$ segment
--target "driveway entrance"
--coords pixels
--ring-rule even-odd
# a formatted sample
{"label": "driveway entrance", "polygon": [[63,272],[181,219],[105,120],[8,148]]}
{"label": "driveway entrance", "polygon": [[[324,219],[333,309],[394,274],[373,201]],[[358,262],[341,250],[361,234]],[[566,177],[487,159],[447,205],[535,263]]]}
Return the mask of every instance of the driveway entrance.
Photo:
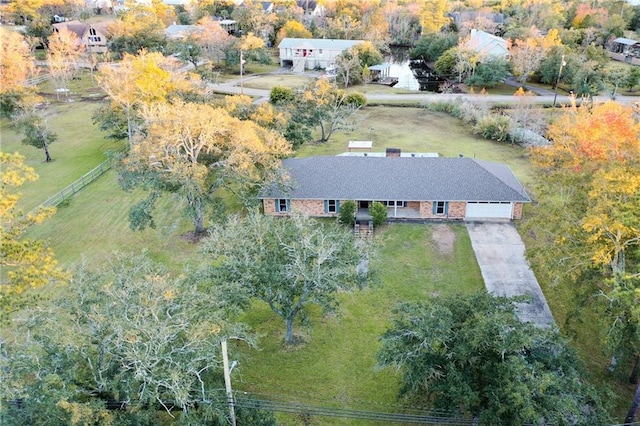
{"label": "driveway entrance", "polygon": [[531,322],[540,327],[555,327],[554,320],[538,282],[525,257],[525,246],[513,223],[509,221],[500,222],[467,222],[466,225],[477,260],[488,292],[498,296],[512,297],[526,295],[531,297],[531,301],[517,304],[518,317],[524,322]]}

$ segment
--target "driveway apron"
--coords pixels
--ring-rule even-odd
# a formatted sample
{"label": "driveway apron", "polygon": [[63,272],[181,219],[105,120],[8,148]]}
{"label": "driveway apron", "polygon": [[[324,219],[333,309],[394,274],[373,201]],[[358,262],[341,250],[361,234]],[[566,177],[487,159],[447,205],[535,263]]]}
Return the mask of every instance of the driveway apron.
{"label": "driveway apron", "polygon": [[555,327],[554,319],[538,282],[525,257],[525,245],[512,222],[467,222],[466,225],[477,260],[488,292],[497,296],[511,297],[516,296],[528,296],[531,300],[521,303],[517,303],[517,314],[521,321],[530,322],[540,327]]}

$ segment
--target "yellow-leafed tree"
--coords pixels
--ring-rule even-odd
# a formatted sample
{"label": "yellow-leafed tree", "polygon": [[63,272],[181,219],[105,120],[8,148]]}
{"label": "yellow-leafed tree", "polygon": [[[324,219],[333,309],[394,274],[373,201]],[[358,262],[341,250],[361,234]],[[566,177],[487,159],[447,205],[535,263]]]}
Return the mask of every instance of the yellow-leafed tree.
{"label": "yellow-leafed tree", "polygon": [[54,213],[54,208],[44,208],[25,215],[16,207],[21,195],[10,190],[30,181],[38,180],[34,169],[24,164],[24,157],[16,153],[12,154],[0,152],[0,217],[2,224],[0,231],[0,255],[1,277],[2,281],[0,287],[0,320],[5,320],[8,315],[26,302],[24,295],[25,290],[43,286],[53,281],[64,279],[66,275],[58,266],[51,249],[42,241],[23,238],[28,227],[43,221]]}
{"label": "yellow-leafed tree", "polygon": [[49,48],[47,54],[47,58],[49,70],[57,90],[58,99],[60,91],[68,94],[68,86],[77,68],[77,61],[83,52],[84,48],[76,34],[66,29],[61,29],[53,34],[49,39]]}
{"label": "yellow-leafed tree", "polygon": [[598,313],[607,329],[604,341],[620,367],[634,366],[629,380],[637,381],[640,371],[637,366],[640,359],[640,243],[640,124],[633,108],[610,101],[594,105],[573,106],[565,108],[563,116],[550,126],[548,136],[552,141],[551,145],[532,149],[531,160],[538,173],[536,180],[537,209],[530,228],[536,238],[530,244],[530,257],[539,270],[550,279],[569,284],[580,284],[582,288],[592,287],[599,297],[588,298],[593,302],[600,301],[605,304]]}
{"label": "yellow-leafed tree", "polygon": [[253,187],[263,181],[267,175],[278,167],[279,159],[291,153],[291,147],[282,136],[249,120],[241,120],[232,116],[224,109],[202,104],[186,103],[178,100],[172,103],[155,103],[144,108],[142,112],[146,125],[146,129],[123,162],[120,176],[126,190],[141,185],[151,189],[148,199],[132,209],[130,216],[132,228],[139,229],[153,224],[151,213],[155,200],[163,190],[169,189],[186,201],[186,211],[193,221],[195,234],[202,234],[205,230],[205,212],[212,202],[216,189],[224,184],[225,190],[241,192],[248,187]]}
{"label": "yellow-leafed tree", "polygon": [[19,100],[24,96],[26,91],[25,83],[27,79],[33,75],[35,68],[28,44],[20,33],[0,27],[0,112],[4,115],[11,115],[17,109]]}
{"label": "yellow-leafed tree", "polygon": [[544,36],[540,35],[527,37],[523,40],[515,39],[510,47],[511,61],[513,65],[515,75],[519,76],[519,81],[523,83],[536,71],[549,52],[553,47],[562,45],[557,29],[552,29]]}
{"label": "yellow-leafed tree", "polygon": [[133,144],[133,137],[136,130],[137,112],[144,105],[168,100],[175,93],[198,92],[200,82],[197,77],[178,70],[179,63],[156,52],[141,51],[138,55],[125,54],[123,59],[117,68],[106,64],[101,69],[97,78],[99,83],[109,96],[112,108],[123,113],[125,117],[126,132],[131,147]]}
{"label": "yellow-leafed tree", "polygon": [[446,15],[448,2],[445,0],[422,0],[420,6],[420,20],[422,27],[424,33],[435,33],[439,31],[451,21]]}

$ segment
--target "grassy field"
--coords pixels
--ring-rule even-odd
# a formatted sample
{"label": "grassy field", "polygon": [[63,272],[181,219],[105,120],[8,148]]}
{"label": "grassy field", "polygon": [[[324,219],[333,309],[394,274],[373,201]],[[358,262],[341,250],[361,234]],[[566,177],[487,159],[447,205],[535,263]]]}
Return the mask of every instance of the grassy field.
{"label": "grassy field", "polygon": [[89,102],[56,103],[48,109],[47,119],[48,125],[57,135],[57,141],[50,146],[50,153],[54,161],[47,164],[44,160],[44,154],[42,150],[21,143],[22,136],[9,127],[9,122],[3,119],[1,132],[2,152],[19,152],[26,157],[25,163],[35,169],[40,178],[35,182],[29,182],[19,188],[23,196],[18,206],[26,211],[35,207],[65,187],[96,166],[107,159],[107,152],[120,150],[124,147],[124,143],[105,139],[104,135],[91,121],[91,116],[97,107],[97,103]]}
{"label": "grassy field", "polygon": [[[439,294],[471,291],[482,288],[482,279],[463,225],[394,225],[381,229],[375,240],[378,255],[373,263],[379,275],[379,285],[351,294],[340,294],[340,307],[336,315],[324,317],[317,311],[312,311],[310,324],[296,326],[296,331],[304,336],[306,343],[292,350],[282,347],[283,322],[262,304],[257,302],[243,319],[262,337],[259,342],[260,350],[254,351],[244,347],[233,348],[235,356],[242,359],[242,367],[234,374],[235,386],[239,389],[312,404],[368,409],[391,411],[398,409],[396,400],[400,379],[390,370],[380,370],[375,367],[375,352],[378,347],[378,337],[388,325],[389,312],[398,301],[419,300]],[[181,202],[166,198],[159,206],[156,228],[136,233],[128,228],[128,209],[144,195],[138,192],[124,193],[118,186],[113,172],[109,172],[61,206],[56,215],[43,224],[32,228],[29,237],[48,240],[62,264],[68,266],[85,259],[90,264],[96,266],[104,262],[113,251],[136,252],[147,249],[151,257],[177,270],[197,260],[197,246],[182,238],[192,226],[180,213]],[[85,171],[73,157],[66,157],[61,151],[59,159],[48,165],[32,157],[28,162],[40,168],[49,166],[60,175],[82,175]],[[41,180],[23,191],[26,204],[34,204],[52,190]],[[93,135],[85,146],[93,148],[95,158],[99,158],[106,142],[97,135],[85,131],[85,135]],[[390,112],[387,108],[377,108],[366,112],[368,118],[384,121]],[[342,141],[337,138],[321,147],[331,150],[342,151]],[[19,144],[12,133],[12,148],[27,153],[31,148]],[[316,419],[318,424],[359,424],[336,420]],[[282,424],[299,424],[299,419],[289,416],[281,416]],[[452,246],[441,246],[442,238],[433,237],[434,232],[446,235]],[[488,149],[491,143],[469,136],[472,140]],[[64,151],[77,151],[83,139],[78,137],[78,146],[68,146]],[[426,136],[434,129],[431,122],[424,122]],[[300,155],[314,155],[315,147],[310,147]],[[80,111],[68,112],[72,117],[87,116]],[[416,114],[428,116],[433,113],[415,109]],[[80,119],[76,127],[91,128],[86,120],[83,126]],[[408,138],[398,147],[411,148]],[[455,144],[458,138],[452,138],[448,143]],[[3,137],[8,133],[4,122]]]}
{"label": "grassy field", "polygon": [[[324,317],[317,311],[311,316],[311,325],[296,329],[307,339],[305,344],[292,350],[282,346],[283,322],[272,314],[266,305],[259,303],[245,316],[245,321],[265,335],[260,341],[260,351],[253,351],[240,346],[234,349],[242,354],[238,378],[234,386],[238,389],[262,395],[277,396],[286,401],[316,405],[378,411],[395,411],[400,409],[396,399],[399,391],[399,378],[392,369],[381,369],[376,367],[375,353],[379,346],[379,337],[389,325],[389,314],[397,303],[403,301],[417,301],[443,294],[472,292],[483,288],[482,280],[465,227],[461,225],[416,225],[394,224],[381,229],[376,236],[374,244],[378,247],[378,258],[371,264],[379,272],[380,284],[352,294],[341,294],[338,314]],[[318,424],[363,425],[368,423],[341,419],[318,419]],[[299,424],[293,416],[280,416],[286,424]]]}
{"label": "grassy field", "polygon": [[356,130],[348,133],[343,132],[335,133],[328,142],[320,142],[305,144],[298,152],[297,156],[334,155],[347,151],[348,140],[373,140],[373,152],[384,152],[387,147],[399,148],[406,152],[429,152],[448,157],[456,157],[460,155],[492,161],[503,162],[509,165],[523,184],[527,185],[533,178],[526,151],[520,147],[508,144],[489,141],[475,135],[457,119],[445,113],[429,111],[423,108],[401,108],[378,106],[363,108],[356,118],[358,122]]}

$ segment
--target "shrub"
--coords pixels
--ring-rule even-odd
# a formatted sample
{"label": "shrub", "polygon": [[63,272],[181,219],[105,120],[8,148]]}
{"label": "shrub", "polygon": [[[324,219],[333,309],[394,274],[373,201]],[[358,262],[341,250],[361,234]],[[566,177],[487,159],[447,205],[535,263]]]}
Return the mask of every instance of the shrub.
{"label": "shrub", "polygon": [[353,227],[355,220],[356,205],[354,201],[348,200],[341,204],[338,216],[338,221],[341,223],[350,227]]}
{"label": "shrub", "polygon": [[424,107],[431,111],[440,112],[445,112],[449,114],[451,114],[453,107],[453,103],[450,101],[429,101],[424,104]]}
{"label": "shrub", "polygon": [[351,92],[346,95],[345,100],[345,104],[357,107],[358,108],[363,107],[367,102],[365,95],[359,92]]}
{"label": "shrub", "polygon": [[293,89],[286,87],[276,86],[271,89],[270,96],[270,102],[274,105],[284,103],[292,102],[294,99],[294,93]]}
{"label": "shrub", "polygon": [[374,227],[377,227],[381,225],[386,222],[387,218],[387,208],[380,202],[376,201],[373,202],[371,207],[370,212],[373,218]]}
{"label": "shrub", "polygon": [[480,118],[477,123],[473,128],[473,132],[480,135],[486,139],[494,140],[499,142],[503,142],[509,139],[511,123],[509,117],[494,114],[490,114]]}

